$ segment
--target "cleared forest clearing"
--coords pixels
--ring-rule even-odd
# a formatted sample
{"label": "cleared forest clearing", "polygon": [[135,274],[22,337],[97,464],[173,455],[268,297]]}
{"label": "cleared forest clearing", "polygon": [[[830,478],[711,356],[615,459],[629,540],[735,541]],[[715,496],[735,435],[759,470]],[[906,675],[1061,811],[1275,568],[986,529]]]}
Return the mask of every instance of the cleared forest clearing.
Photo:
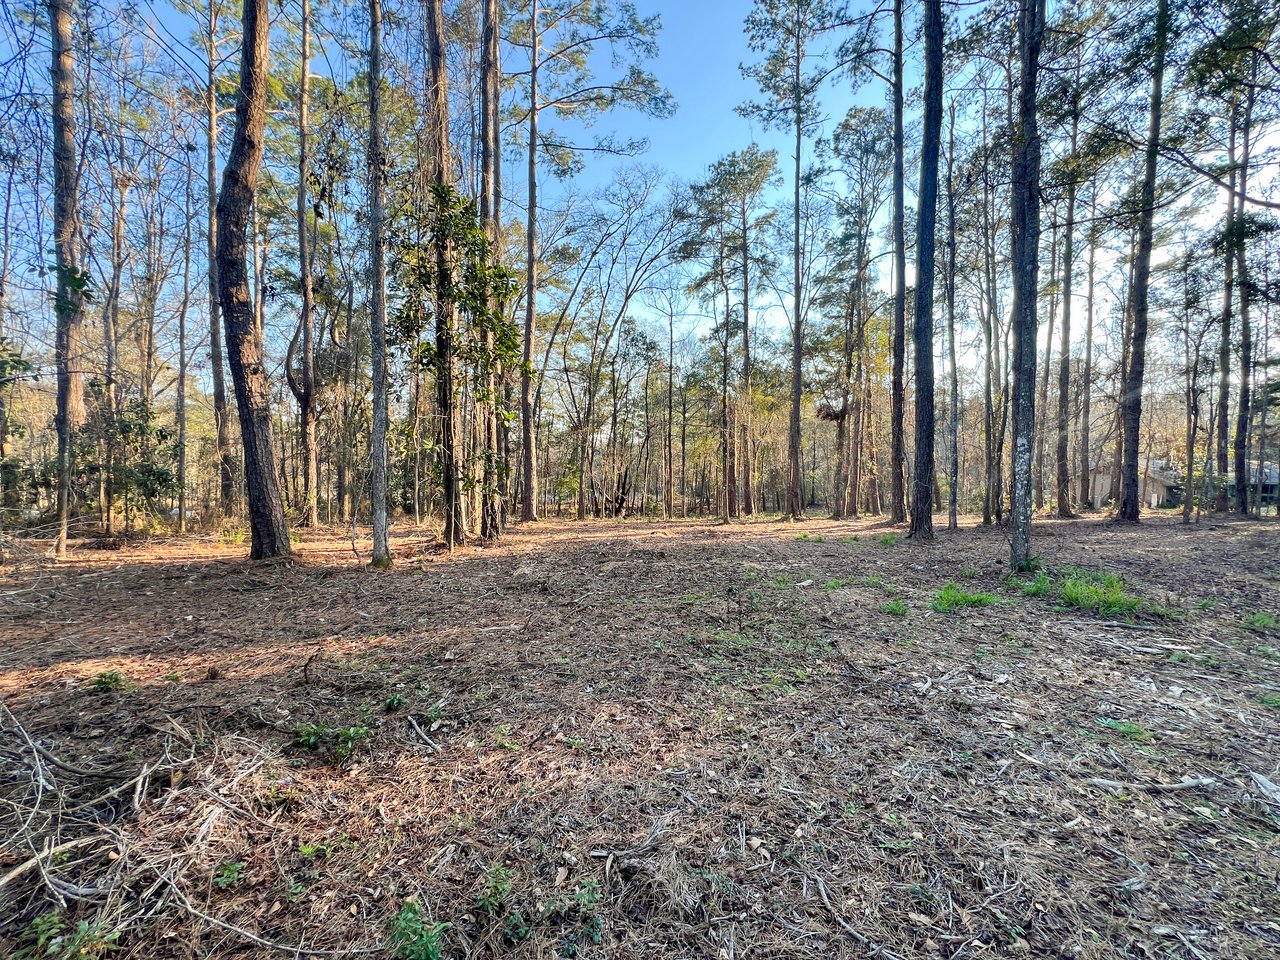
{"label": "cleared forest clearing", "polygon": [[[443,956],[714,957],[1071,957],[1276,957],[1280,945],[1280,709],[1280,542],[1273,525],[1236,521],[1189,527],[1157,518],[1131,530],[1096,521],[1039,523],[1033,544],[1044,573],[1008,579],[1005,533],[971,526],[920,546],[872,522],[538,524],[514,529],[500,547],[439,555],[400,530],[394,571],[371,573],[341,536],[302,535],[293,564],[248,565],[243,546],[194,541],[73,552],[65,567],[27,566],[0,578],[0,694],[8,711],[0,754],[0,834],[26,828],[32,848],[0,858],[0,899],[30,917],[50,915],[51,889],[68,895],[67,931],[84,918],[93,937],[123,926],[113,957],[281,956],[267,943],[302,947],[283,955],[385,955],[409,937],[426,946],[436,922]],[[3,931],[4,955],[30,941],[30,929]]]}

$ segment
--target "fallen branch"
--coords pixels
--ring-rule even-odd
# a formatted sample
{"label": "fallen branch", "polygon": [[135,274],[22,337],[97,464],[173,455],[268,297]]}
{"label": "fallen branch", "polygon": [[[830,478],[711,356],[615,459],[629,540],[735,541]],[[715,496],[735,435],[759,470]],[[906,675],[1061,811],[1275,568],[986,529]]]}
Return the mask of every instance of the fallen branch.
{"label": "fallen branch", "polygon": [[853,927],[841,917],[832,904],[829,898],[821,876],[815,875],[814,879],[822,899],[839,926],[865,947],[867,947],[871,955],[883,957],[887,960],[904,960],[901,956],[874,942]]}
{"label": "fallen branch", "polygon": [[1111,790],[1129,789],[1155,793],[1175,792],[1183,790],[1200,788],[1211,789],[1217,785],[1217,781],[1208,777],[1198,777],[1183,780],[1172,784],[1124,782],[1105,778],[1089,778],[1086,782],[1092,785]]}

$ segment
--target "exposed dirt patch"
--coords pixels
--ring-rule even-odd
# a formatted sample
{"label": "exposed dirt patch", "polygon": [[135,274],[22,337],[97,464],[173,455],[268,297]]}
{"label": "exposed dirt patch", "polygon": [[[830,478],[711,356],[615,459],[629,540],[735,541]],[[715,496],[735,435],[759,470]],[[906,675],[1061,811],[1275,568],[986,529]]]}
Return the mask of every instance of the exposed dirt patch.
{"label": "exposed dirt patch", "polygon": [[[0,836],[13,837],[0,859],[0,946],[13,947],[61,890],[69,924],[95,916],[126,929],[113,956],[169,958],[279,955],[263,941],[319,952],[391,954],[387,923],[412,897],[428,919],[447,923],[444,956],[731,957],[985,956],[1272,958],[1280,954],[1280,796],[1267,799],[1266,782],[1280,782],[1280,630],[1280,533],[1274,524],[1208,523],[1193,530],[1160,518],[1132,531],[1097,521],[1044,522],[1035,538],[1048,578],[1009,582],[1003,533],[971,527],[917,546],[872,523],[536,525],[515,531],[501,547],[437,556],[406,534],[390,574],[364,570],[341,538],[305,536],[296,564],[254,567],[235,559],[245,548],[197,541],[77,552],[68,566],[23,568],[0,579],[0,693],[7,709],[0,751]],[[1061,592],[1072,571],[1091,590],[1106,570],[1121,577],[1105,614],[1065,605]],[[948,581],[974,603],[943,614],[930,605]]]}

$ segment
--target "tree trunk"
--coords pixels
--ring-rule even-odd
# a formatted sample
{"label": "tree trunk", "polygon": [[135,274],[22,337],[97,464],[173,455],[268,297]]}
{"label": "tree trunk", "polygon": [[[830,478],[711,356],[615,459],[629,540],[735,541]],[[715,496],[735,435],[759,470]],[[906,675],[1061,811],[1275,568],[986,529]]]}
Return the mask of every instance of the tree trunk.
{"label": "tree trunk", "polygon": [[246,236],[263,150],[268,72],[269,10],[264,0],[244,0],[240,82],[233,139],[217,204],[217,261],[218,285],[241,430],[251,535],[251,560],[289,555],[291,548],[275,465],[270,406],[271,386],[263,360],[263,347],[257,328],[246,266]]}
{"label": "tree trunk", "polygon": [[905,399],[905,319],[906,297],[905,248],[905,172],[903,48],[903,0],[894,0],[893,102],[893,200],[892,223],[894,251],[894,306],[892,336],[892,383],[890,419],[891,441],[890,468],[890,518],[892,523],[900,523],[906,520],[905,495],[905,441],[904,437]]}
{"label": "tree trunk", "polygon": [[371,471],[372,561],[375,567],[384,568],[392,565],[388,534],[387,447],[388,411],[385,271],[385,162],[382,124],[382,0],[369,0],[370,24],[369,89],[369,123],[367,153],[370,186],[369,217],[369,235],[371,268],[372,424],[370,447]]}
{"label": "tree trunk", "polygon": [[532,370],[536,331],[537,249],[537,164],[539,107],[538,99],[539,37],[538,27],[539,7],[538,0],[532,0],[530,20],[530,89],[527,174],[525,320],[524,324],[523,363],[521,371],[522,477],[521,521],[533,521],[537,519],[536,437],[534,420]]}
{"label": "tree trunk", "polygon": [[54,163],[54,232],[56,267],[55,313],[56,317],[55,361],[56,367],[56,415],[58,457],[56,557],[66,557],[74,472],[72,437],[83,416],[81,360],[81,331],[83,320],[83,295],[86,279],[79,262],[78,165],[74,110],[75,72],[71,10],[67,0],[48,0],[52,47],[52,124]]}
{"label": "tree trunk", "polygon": [[307,216],[310,159],[308,150],[310,81],[309,68],[310,46],[310,0],[301,0],[301,24],[298,108],[298,186],[296,196],[296,208],[301,306],[298,325],[301,354],[301,381],[295,385],[290,367],[286,364],[287,379],[299,405],[301,455],[303,470],[303,488],[301,518],[301,526],[312,527],[318,525],[318,456],[316,430],[315,373],[313,338],[313,304],[312,253],[309,242]]}
{"label": "tree trunk", "polygon": [[1037,118],[1037,98],[1039,58],[1044,28],[1044,12],[1041,0],[1019,0],[1018,38],[1021,69],[1018,103],[1019,109],[1013,156],[1011,225],[1013,262],[1013,298],[1012,315],[1014,346],[1013,424],[1014,436],[1012,510],[1011,570],[1026,570],[1031,563],[1031,490],[1035,411],[1035,390],[1040,192],[1040,143]]}
{"label": "tree trunk", "polygon": [[948,436],[949,456],[948,479],[948,530],[958,529],[959,454],[958,449],[959,408],[958,358],[956,346],[955,301],[957,267],[956,204],[954,184],[955,124],[956,115],[954,99],[949,105],[949,142],[947,158],[947,208],[948,224],[945,286],[950,384]]}
{"label": "tree trunk", "polygon": [[790,519],[802,519],[804,512],[802,482],[801,439],[803,329],[804,299],[802,285],[801,238],[802,152],[803,124],[802,83],[801,71],[802,63],[801,25],[794,25],[793,78],[794,161],[793,220],[793,310],[790,401],[788,438],[788,472],[787,511]]}
{"label": "tree trunk", "polygon": [[1218,403],[1218,425],[1216,451],[1218,481],[1215,508],[1216,512],[1227,512],[1229,504],[1227,477],[1229,468],[1228,451],[1229,438],[1228,413],[1230,400],[1231,340],[1232,313],[1234,302],[1234,257],[1237,176],[1236,151],[1239,111],[1238,104],[1233,103],[1230,113],[1228,148],[1229,184],[1224,231],[1223,303],[1220,322]]}
{"label": "tree trunk", "polygon": [[749,214],[745,195],[741,201],[740,211],[742,278],[742,340],[743,356],[741,396],[739,410],[742,462],[742,495],[741,508],[744,516],[751,516],[754,512],[752,470],[750,451],[750,428],[752,408],[752,366],[750,342],[750,275]]}
{"label": "tree trunk", "polygon": [[[501,138],[500,113],[501,101],[500,29],[501,11],[498,0],[484,0],[481,63],[481,172],[480,213],[481,225],[489,244],[489,254],[494,263],[501,263]],[[500,445],[498,369],[492,355],[494,344],[493,330],[487,324],[484,336],[486,362],[482,433],[483,445],[482,498],[480,535],[491,542],[501,536],[503,525],[503,508],[499,476],[506,470],[500,458]],[[494,315],[503,305],[491,301],[487,306]]]}
{"label": "tree trunk", "polygon": [[1163,99],[1163,83],[1165,52],[1169,23],[1168,0],[1158,0],[1156,15],[1156,38],[1153,66],[1148,137],[1146,147],[1137,250],[1130,284],[1128,308],[1132,324],[1132,340],[1122,399],[1124,427],[1124,461],[1118,519],[1123,522],[1138,522],[1140,508],[1139,467],[1139,447],[1148,321],[1148,295],[1151,267],[1155,195]]}
{"label": "tree trunk", "polygon": [[[1058,378],[1057,443],[1056,449],[1057,513],[1060,518],[1074,517],[1071,503],[1069,442],[1070,348],[1074,268],[1074,235],[1077,186],[1074,179],[1074,171],[1070,171],[1067,189],[1063,247],[1063,307]],[[1079,117],[1078,105],[1073,104],[1071,148],[1073,157],[1077,148]]]}
{"label": "tree trunk", "polygon": [[[440,425],[440,454],[444,516],[443,536],[446,548],[451,551],[466,539],[462,499],[462,427],[459,407],[456,345],[458,324],[457,305],[453,295],[455,264],[450,240],[437,238],[434,243],[435,370],[437,409]],[[431,156],[433,185],[443,188],[451,186],[448,94],[445,61],[444,17],[442,0],[429,0],[426,9],[428,41],[428,76],[431,104]],[[434,212],[436,217],[444,216],[442,212]]]}
{"label": "tree trunk", "polygon": [[[1235,482],[1236,512],[1243,517],[1249,516],[1249,502],[1250,488],[1247,458],[1251,415],[1251,383],[1253,371],[1253,350],[1250,305],[1252,292],[1247,263],[1247,237],[1243,222],[1235,238],[1234,247],[1239,294],[1240,328],[1240,380],[1233,451]],[[1240,133],[1241,143],[1239,174],[1239,189],[1242,196],[1246,193],[1251,148],[1250,135],[1252,115],[1257,86],[1255,76],[1247,91]],[[1263,477],[1259,471],[1259,494],[1262,488]]]}
{"label": "tree trunk", "polygon": [[218,7],[215,2],[208,5],[207,64],[207,84],[205,94],[206,122],[207,251],[208,268],[207,275],[209,322],[209,348],[219,484],[219,509],[224,517],[230,516],[234,510],[235,489],[224,365],[224,353],[219,306],[218,273],[215,267],[217,251],[217,154],[218,122],[216,66],[219,59],[216,40]]}
{"label": "tree trunk", "polygon": [[912,484],[910,536],[930,541],[933,537],[932,515],[936,478],[935,449],[934,321],[933,314],[937,196],[942,116],[943,69],[943,26],[941,0],[925,0],[924,23],[924,101],[917,222],[917,259],[913,339],[916,380],[915,454]]}
{"label": "tree trunk", "polygon": [[1081,426],[1079,439],[1081,471],[1079,502],[1082,509],[1089,509],[1093,506],[1091,489],[1092,471],[1090,431],[1092,378],[1093,374],[1094,303],[1097,240],[1096,220],[1097,216],[1097,187],[1095,180],[1091,186],[1089,246],[1086,294],[1086,321],[1085,354],[1080,389]]}

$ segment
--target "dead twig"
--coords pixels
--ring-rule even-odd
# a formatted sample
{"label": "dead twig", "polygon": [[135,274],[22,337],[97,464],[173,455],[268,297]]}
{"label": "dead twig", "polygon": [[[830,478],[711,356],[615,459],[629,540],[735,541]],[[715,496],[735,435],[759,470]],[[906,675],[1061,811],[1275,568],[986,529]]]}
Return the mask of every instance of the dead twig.
{"label": "dead twig", "polygon": [[1172,784],[1126,782],[1103,778],[1089,778],[1086,782],[1092,785],[1111,790],[1129,789],[1155,793],[1173,792],[1190,789],[1212,789],[1217,786],[1217,781],[1208,777],[1199,777],[1186,779]]}
{"label": "dead twig", "polygon": [[822,900],[840,927],[868,949],[872,956],[884,957],[888,960],[904,960],[901,956],[874,942],[844,920],[835,909],[829,898],[822,878],[815,874],[813,878],[818,888]]}

